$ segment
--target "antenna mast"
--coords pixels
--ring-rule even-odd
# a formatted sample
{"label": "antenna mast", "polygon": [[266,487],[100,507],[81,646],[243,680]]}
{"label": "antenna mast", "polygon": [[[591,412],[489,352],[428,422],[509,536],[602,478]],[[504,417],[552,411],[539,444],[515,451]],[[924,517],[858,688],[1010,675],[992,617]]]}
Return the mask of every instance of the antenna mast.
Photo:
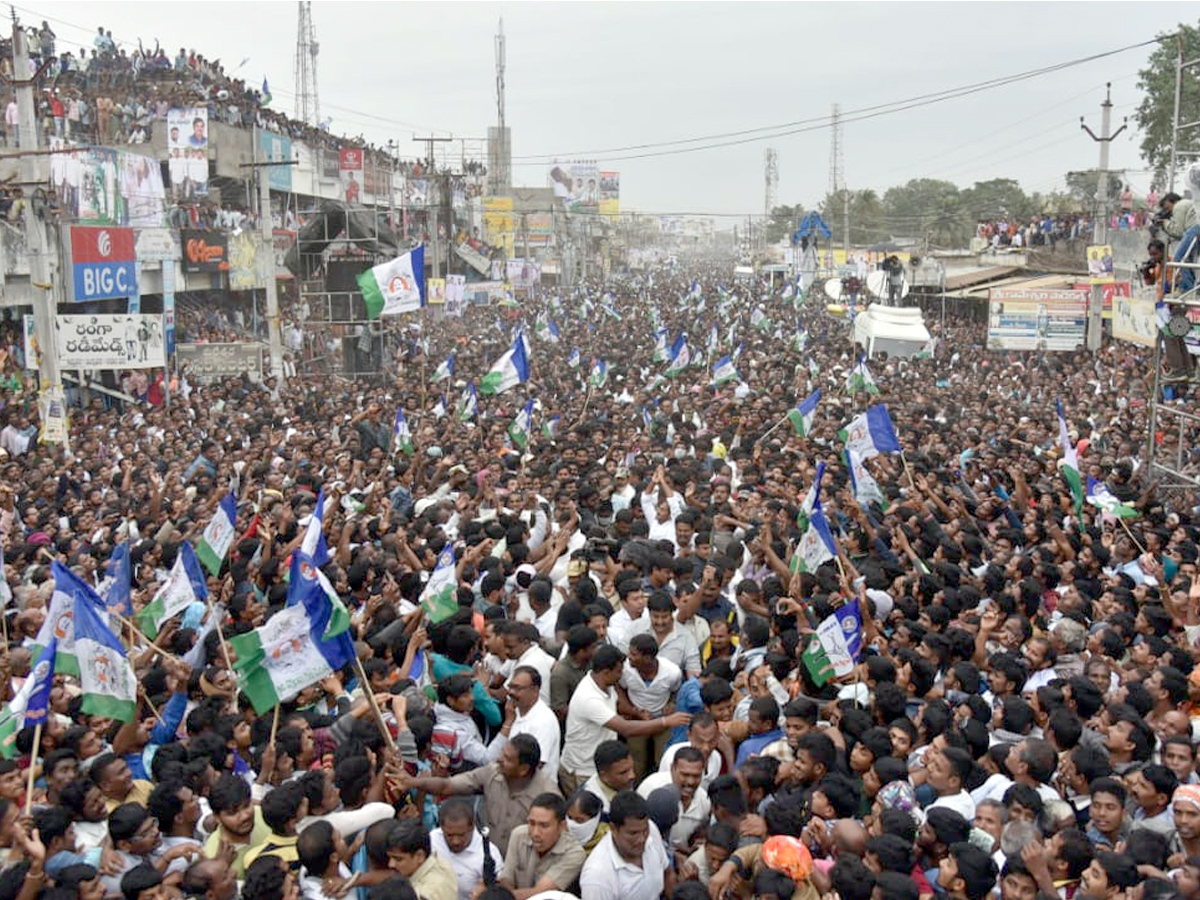
{"label": "antenna mast", "polygon": [[315,36],[310,0],[300,0],[299,7],[297,40],[294,64],[296,105],[295,114],[297,119],[315,127],[320,127],[320,116],[317,71],[317,61],[319,46]]}

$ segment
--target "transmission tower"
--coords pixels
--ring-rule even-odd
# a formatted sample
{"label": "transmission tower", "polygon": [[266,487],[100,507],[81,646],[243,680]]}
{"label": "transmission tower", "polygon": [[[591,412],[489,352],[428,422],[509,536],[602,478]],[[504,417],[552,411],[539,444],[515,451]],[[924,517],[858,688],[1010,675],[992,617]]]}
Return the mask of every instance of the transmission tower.
{"label": "transmission tower", "polygon": [[503,20],[500,19],[497,33],[494,40],[497,114],[497,125],[493,134],[489,134],[490,154],[490,177],[493,194],[506,194],[511,184],[511,139],[506,125],[505,104],[505,72],[506,60],[505,37],[503,31]]}
{"label": "transmission tower", "polygon": [[[849,193],[846,186],[844,164],[844,150],[842,140],[842,126],[839,103],[832,105],[831,118],[831,147],[829,171],[829,194],[832,202],[836,202],[839,194],[842,204],[843,220],[842,239],[847,261],[849,261]],[[826,214],[832,213],[833,209],[827,209]]]}
{"label": "transmission tower", "polygon": [[295,115],[298,120],[319,128],[320,120],[317,68],[318,47],[309,0],[300,0],[299,5],[297,40],[294,65],[296,108]]}
{"label": "transmission tower", "polygon": [[778,168],[777,153],[774,148],[767,148],[764,153],[764,174],[765,184],[764,207],[764,215],[769,217],[776,204],[776,198],[778,183]]}

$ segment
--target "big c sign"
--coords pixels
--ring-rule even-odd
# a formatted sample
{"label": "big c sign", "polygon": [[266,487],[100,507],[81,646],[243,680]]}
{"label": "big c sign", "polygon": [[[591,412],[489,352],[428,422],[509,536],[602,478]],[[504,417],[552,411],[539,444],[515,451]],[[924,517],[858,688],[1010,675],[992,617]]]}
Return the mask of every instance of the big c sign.
{"label": "big c sign", "polygon": [[137,293],[135,262],[136,258],[136,244],[133,228],[71,226],[69,230],[70,250],[73,271],[72,302],[81,302],[128,297]]}

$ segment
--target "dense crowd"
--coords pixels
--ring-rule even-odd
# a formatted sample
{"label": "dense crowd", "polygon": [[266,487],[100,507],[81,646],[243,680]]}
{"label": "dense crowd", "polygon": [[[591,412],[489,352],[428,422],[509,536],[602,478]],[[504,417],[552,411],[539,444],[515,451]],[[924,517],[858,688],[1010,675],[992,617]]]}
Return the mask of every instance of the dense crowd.
{"label": "dense crowd", "polygon": [[[855,350],[845,325],[814,298],[730,283],[725,269],[656,270],[548,295],[517,308],[469,307],[462,317],[386,320],[400,348],[377,381],[353,383],[301,367],[286,377],[196,384],[169,406],[89,407],[71,416],[69,449],[37,444],[33,396],[7,380],[21,360],[13,339],[4,348],[0,489],[8,641],[0,661],[10,697],[29,676],[53,591],[52,560],[101,590],[113,548],[129,543],[135,610],[143,610],[230,490],[236,494],[235,542],[204,603],[191,604],[150,642],[121,626],[141,688],[130,722],[87,714],[76,677],[58,673],[40,742],[18,722],[0,766],[0,900],[129,898],[433,900],[649,899],[1028,900],[1200,900],[1200,781],[1197,771],[1200,502],[1193,492],[1157,490],[1143,479],[1150,354],[1117,342],[1096,355],[988,353],[981,326],[949,323],[930,358],[869,360],[879,395],[845,389]],[[358,660],[256,713],[226,645],[282,617],[314,514],[330,549],[323,571],[347,614]],[[860,501],[843,459],[841,429],[875,403],[885,404],[904,450],[866,460],[882,497]],[[818,623],[855,606],[863,622],[857,665],[841,678],[805,661]],[[529,344],[529,380],[470,409],[462,395],[514,341],[519,324]],[[823,462],[820,501],[838,556],[811,572],[797,565],[803,503]],[[1072,500],[1054,402],[1061,398],[1079,470],[1137,513],[1122,519]],[[419,603],[445,548],[454,548],[454,610]],[[694,364],[668,376],[654,349],[686,332]],[[784,416],[817,388],[823,396],[803,437]],[[197,335],[235,333],[234,319],[192,311]],[[714,386],[711,366],[727,354],[737,375]],[[509,427],[532,399],[532,427]],[[412,433],[393,429],[399,407]],[[1155,436],[1173,456],[1176,435]]]}

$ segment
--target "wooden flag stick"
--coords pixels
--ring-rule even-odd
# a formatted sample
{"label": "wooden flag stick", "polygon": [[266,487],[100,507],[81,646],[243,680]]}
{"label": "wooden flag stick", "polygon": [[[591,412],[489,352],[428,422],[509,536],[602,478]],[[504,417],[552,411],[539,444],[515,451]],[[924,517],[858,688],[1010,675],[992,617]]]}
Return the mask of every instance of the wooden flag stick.
{"label": "wooden flag stick", "polygon": [[280,704],[277,703],[274,708],[273,713],[273,719],[269,739],[269,745],[273,746],[275,742],[280,716]]}
{"label": "wooden flag stick", "polygon": [[215,628],[217,632],[222,653],[225,662],[226,668],[232,672],[233,668],[229,651],[220,621],[220,617],[217,611],[213,605],[211,599],[207,599],[206,602],[210,616],[212,616]]}
{"label": "wooden flag stick", "polygon": [[362,666],[361,659],[356,655],[354,661],[356,670],[364,695],[367,699],[378,726],[389,749],[394,750],[396,746],[389,729],[384,721],[382,713],[376,701],[368,679]]}
{"label": "wooden flag stick", "polygon": [[29,763],[28,776],[25,804],[25,815],[30,817],[32,810],[33,794],[36,771],[36,763],[40,746],[40,741],[42,733],[43,724],[40,720],[35,727],[34,740]]}
{"label": "wooden flag stick", "polygon": [[132,621],[116,613],[112,613],[113,618],[125,625],[130,629],[133,634],[139,637],[153,648],[157,652],[165,657],[178,662],[184,662],[181,658],[162,648],[154,641],[152,641],[142,632],[136,626]]}

